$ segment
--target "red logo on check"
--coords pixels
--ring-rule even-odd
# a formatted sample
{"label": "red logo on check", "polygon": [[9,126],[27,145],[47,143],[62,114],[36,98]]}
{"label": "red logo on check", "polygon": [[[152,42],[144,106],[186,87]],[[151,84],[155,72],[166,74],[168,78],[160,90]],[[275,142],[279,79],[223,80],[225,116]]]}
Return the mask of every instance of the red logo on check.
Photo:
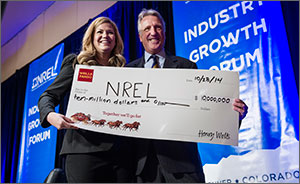
{"label": "red logo on check", "polygon": [[94,70],[92,69],[79,69],[78,80],[78,81],[91,82],[92,82],[93,78],[93,74]]}

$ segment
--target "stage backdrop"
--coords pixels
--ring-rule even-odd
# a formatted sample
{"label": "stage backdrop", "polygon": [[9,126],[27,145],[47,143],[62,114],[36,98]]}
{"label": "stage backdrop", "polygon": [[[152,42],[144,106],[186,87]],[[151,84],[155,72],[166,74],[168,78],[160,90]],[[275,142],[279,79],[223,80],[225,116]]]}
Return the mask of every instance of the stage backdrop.
{"label": "stage backdrop", "polygon": [[176,54],[189,59],[197,64],[200,69],[221,70],[231,70],[240,72],[240,97],[249,107],[248,116],[243,120],[239,134],[239,147],[199,143],[198,147],[204,166],[204,170],[207,182],[236,182],[241,183],[248,182],[252,183],[257,182],[299,182],[299,124],[299,99],[296,87],[281,9],[280,2],[256,1],[230,2],[226,1],[212,2],[179,1],[173,3],[174,23]]}
{"label": "stage backdrop", "polygon": [[59,73],[64,51],[64,44],[60,44],[44,55],[30,64],[27,82],[24,110],[24,114],[20,148],[18,169],[16,182],[18,183],[43,182],[52,169],[54,169],[56,149],[57,129],[51,125],[49,128],[41,128],[39,120],[39,113],[37,104],[39,97],[52,82]]}

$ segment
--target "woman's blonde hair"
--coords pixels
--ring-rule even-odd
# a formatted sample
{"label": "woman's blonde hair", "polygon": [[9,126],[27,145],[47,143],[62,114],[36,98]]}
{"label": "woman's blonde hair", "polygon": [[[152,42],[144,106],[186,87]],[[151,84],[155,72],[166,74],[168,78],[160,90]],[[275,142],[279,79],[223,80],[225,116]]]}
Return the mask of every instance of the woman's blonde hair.
{"label": "woman's blonde hair", "polygon": [[116,39],[115,40],[115,46],[112,51],[108,62],[110,66],[114,66],[121,67],[125,65],[126,61],[122,54],[123,54],[124,44],[123,46],[123,41],[119,33],[118,29],[116,25],[112,20],[107,17],[101,17],[97,18],[90,24],[85,33],[82,42],[82,49],[80,53],[77,57],[77,60],[79,64],[88,65],[98,65],[98,63],[96,60],[96,52],[97,52],[95,47],[93,44],[93,38],[96,27],[104,23],[108,23],[111,24],[114,30]]}

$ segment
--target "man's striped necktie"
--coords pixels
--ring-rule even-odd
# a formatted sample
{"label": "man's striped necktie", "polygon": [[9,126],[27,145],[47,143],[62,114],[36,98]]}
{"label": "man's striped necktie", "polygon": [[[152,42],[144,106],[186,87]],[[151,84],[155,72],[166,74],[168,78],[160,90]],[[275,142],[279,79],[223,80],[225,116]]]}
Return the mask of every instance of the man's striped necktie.
{"label": "man's striped necktie", "polygon": [[150,59],[151,57],[153,59],[153,63],[152,68],[160,68],[158,58],[159,57],[155,55],[151,55]]}

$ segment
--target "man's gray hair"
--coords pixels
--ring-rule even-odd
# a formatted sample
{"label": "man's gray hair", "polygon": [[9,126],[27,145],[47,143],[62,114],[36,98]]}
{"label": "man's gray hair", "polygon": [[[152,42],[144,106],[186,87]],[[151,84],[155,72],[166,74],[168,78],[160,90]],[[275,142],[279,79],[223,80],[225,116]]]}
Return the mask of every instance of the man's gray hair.
{"label": "man's gray hair", "polygon": [[141,22],[144,17],[152,15],[150,16],[156,16],[161,22],[165,33],[166,29],[165,26],[165,22],[161,15],[158,11],[151,9],[142,9],[142,10],[139,15],[138,18],[138,23],[137,21],[138,27],[138,32],[140,33],[142,31],[141,28]]}

